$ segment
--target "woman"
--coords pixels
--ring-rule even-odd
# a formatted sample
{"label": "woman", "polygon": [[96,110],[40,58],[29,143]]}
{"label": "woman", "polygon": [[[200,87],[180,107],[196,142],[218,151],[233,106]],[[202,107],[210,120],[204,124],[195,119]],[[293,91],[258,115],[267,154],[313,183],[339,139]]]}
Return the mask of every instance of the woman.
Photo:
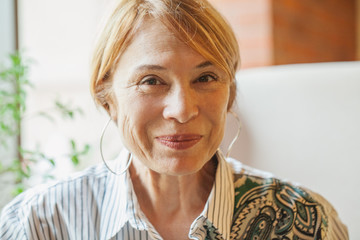
{"label": "woman", "polygon": [[101,35],[94,56],[91,88],[95,101],[104,108],[118,127],[125,148],[116,161],[116,165],[109,172],[106,164],[93,167],[74,177],[43,189],[33,189],[17,198],[5,208],[1,216],[0,239],[347,239],[346,227],[341,223],[332,207],[317,194],[274,178],[268,174],[253,170],[230,159],[226,161],[218,148],[223,138],[226,116],[235,98],[235,73],[238,63],[239,53],[233,32],[216,10],[207,1],[193,0],[123,0],[116,7]]}

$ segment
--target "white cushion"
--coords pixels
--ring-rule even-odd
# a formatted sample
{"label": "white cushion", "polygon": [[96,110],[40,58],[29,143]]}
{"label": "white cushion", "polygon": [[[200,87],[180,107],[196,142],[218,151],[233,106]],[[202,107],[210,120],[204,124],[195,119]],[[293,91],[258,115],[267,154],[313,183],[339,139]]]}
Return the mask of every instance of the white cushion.
{"label": "white cushion", "polygon": [[[360,201],[360,135],[360,62],[339,62],[333,63],[299,64],[260,68],[240,71],[237,75],[238,93],[236,110],[240,117],[243,125],[240,137],[234,146],[231,155],[244,163],[256,168],[269,171],[282,178],[297,182],[321,194],[331,202],[337,210],[344,223],[348,225],[351,239],[360,239],[360,212],[358,208]],[[229,115],[227,129],[222,147],[225,150],[235,134],[236,124],[234,118]]]}

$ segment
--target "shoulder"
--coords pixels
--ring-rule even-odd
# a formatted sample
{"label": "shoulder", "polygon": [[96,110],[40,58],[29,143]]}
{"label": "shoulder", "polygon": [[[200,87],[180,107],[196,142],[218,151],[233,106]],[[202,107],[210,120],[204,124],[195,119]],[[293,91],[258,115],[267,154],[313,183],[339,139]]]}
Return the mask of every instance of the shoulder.
{"label": "shoulder", "polygon": [[232,233],[235,239],[249,235],[258,235],[259,239],[276,239],[280,237],[287,239],[348,239],[346,227],[341,222],[331,204],[318,194],[307,189],[298,184],[276,178],[273,174],[252,168],[232,159],[227,159],[233,170],[235,199],[234,216],[234,220],[232,228]]}
{"label": "shoulder", "polygon": [[[105,188],[107,172],[103,165],[99,165],[91,167],[64,180],[55,182],[50,184],[42,185],[36,187],[28,190],[18,196],[7,205],[1,212],[0,225],[0,239],[3,233],[5,239],[11,239],[12,237],[22,235],[27,238],[38,236],[42,234],[45,239],[51,237],[51,231],[44,231],[44,229],[50,229],[59,230],[59,227],[70,224],[70,219],[75,219],[77,214],[88,206],[91,210],[93,205],[98,205]],[[58,232],[59,235],[66,233],[65,228],[63,233]],[[18,239],[24,239],[20,237]]]}

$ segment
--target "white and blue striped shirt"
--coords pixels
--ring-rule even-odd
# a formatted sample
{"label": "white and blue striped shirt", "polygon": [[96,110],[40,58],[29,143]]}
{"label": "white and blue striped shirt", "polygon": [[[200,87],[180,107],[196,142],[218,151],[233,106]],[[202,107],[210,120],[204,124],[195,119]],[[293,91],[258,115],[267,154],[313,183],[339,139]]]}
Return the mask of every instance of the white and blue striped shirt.
{"label": "white and blue striped shirt", "polygon": [[[91,168],[65,181],[59,182],[50,186],[34,188],[19,196],[3,209],[0,222],[0,239],[162,239],[140,209],[128,172],[119,176],[110,173],[103,164]],[[206,205],[202,213],[193,223],[189,232],[189,239],[204,239],[206,235],[204,224],[211,223],[218,229],[225,239],[229,239],[232,218],[234,194],[230,167],[223,160],[218,165],[215,182]],[[125,163],[129,152],[123,151],[118,162]],[[125,166],[117,166],[120,168]]]}
{"label": "white and blue striped shirt", "polygon": [[[270,175],[247,167],[231,159],[225,160],[220,152],[217,153],[218,165],[214,185],[202,213],[193,221],[188,235],[190,239],[244,239],[248,237],[260,239],[287,238],[292,239],[296,237],[303,239],[348,239],[346,227],[341,223],[331,205],[317,195],[300,187],[279,180]],[[148,220],[140,208],[128,172],[122,175],[117,176],[109,172],[103,164],[88,169],[65,181],[59,182],[50,186],[34,188],[17,197],[2,210],[0,221],[0,239],[94,239],[163,239]],[[123,151],[117,160],[118,169],[124,168],[129,152]]]}

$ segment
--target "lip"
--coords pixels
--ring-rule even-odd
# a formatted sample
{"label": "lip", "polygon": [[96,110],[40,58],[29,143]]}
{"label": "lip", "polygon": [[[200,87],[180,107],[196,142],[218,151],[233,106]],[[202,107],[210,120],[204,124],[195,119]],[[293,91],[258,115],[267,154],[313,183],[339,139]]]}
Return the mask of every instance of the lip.
{"label": "lip", "polygon": [[202,136],[198,134],[177,134],[175,135],[165,135],[157,137],[156,136],[156,140],[160,142],[162,144],[170,148],[177,150],[184,150],[192,147],[199,142],[202,138]]}

